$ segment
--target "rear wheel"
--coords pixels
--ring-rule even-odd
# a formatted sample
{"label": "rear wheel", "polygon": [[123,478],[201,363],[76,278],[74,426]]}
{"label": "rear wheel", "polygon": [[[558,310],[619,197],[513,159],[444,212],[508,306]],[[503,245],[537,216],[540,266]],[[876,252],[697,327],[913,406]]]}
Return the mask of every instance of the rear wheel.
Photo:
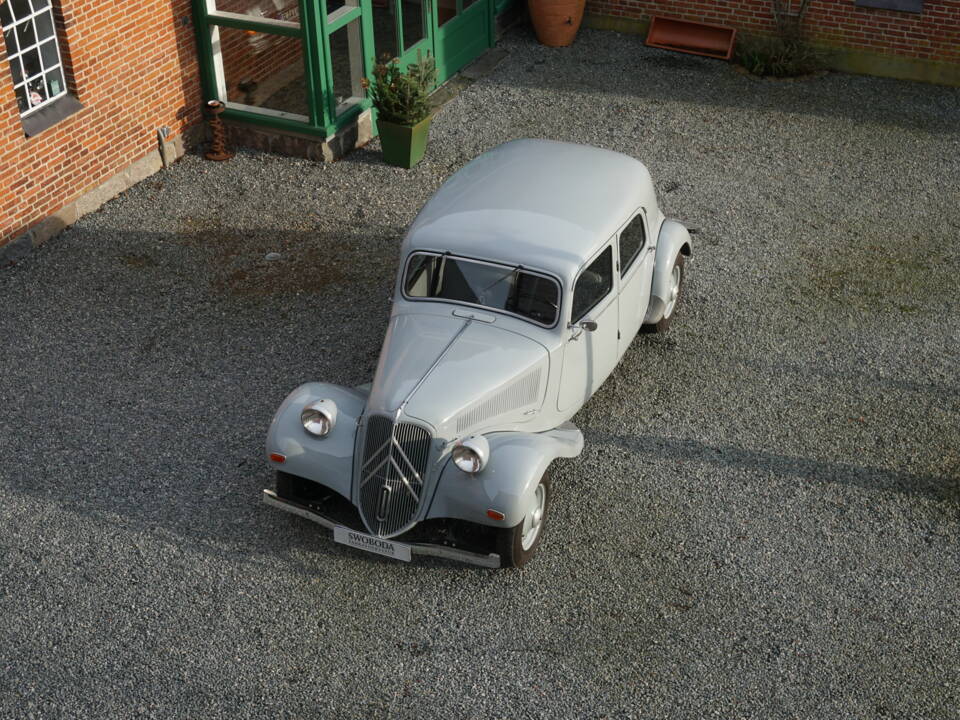
{"label": "rear wheel", "polygon": [[531,497],[522,520],[515,527],[499,529],[497,536],[497,551],[501,558],[501,567],[522,567],[534,557],[541,541],[550,497],[550,479],[548,473],[544,473]]}
{"label": "rear wheel", "polygon": [[668,330],[681,298],[681,289],[685,273],[684,269],[685,259],[684,254],[678,254],[677,258],[671,272],[668,289],[668,295],[666,299],[666,305],[663,316],[657,323],[642,325],[642,331],[649,333],[660,333]]}

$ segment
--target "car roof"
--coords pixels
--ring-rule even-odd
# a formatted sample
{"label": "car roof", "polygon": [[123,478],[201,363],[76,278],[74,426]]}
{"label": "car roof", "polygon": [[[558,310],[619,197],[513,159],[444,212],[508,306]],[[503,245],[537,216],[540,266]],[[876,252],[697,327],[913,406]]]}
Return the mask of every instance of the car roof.
{"label": "car roof", "polygon": [[638,207],[645,207],[649,217],[656,218],[656,201],[649,173],[640,161],[620,153],[583,145],[545,140],[524,139],[508,142],[482,154],[449,178],[420,212],[409,231],[403,247],[403,256],[414,250],[430,250],[524,266],[553,273],[569,283],[583,264],[606,242]]}

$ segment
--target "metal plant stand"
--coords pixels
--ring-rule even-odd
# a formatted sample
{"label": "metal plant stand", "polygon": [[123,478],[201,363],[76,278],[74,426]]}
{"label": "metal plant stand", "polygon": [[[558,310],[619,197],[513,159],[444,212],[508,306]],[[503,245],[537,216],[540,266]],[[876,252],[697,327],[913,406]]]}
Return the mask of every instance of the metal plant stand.
{"label": "metal plant stand", "polygon": [[208,113],[208,120],[211,131],[212,138],[210,148],[205,154],[206,159],[214,161],[224,161],[233,157],[233,153],[228,150],[226,144],[226,131],[222,121],[219,116],[225,109],[224,103],[218,100],[209,100],[206,105]]}

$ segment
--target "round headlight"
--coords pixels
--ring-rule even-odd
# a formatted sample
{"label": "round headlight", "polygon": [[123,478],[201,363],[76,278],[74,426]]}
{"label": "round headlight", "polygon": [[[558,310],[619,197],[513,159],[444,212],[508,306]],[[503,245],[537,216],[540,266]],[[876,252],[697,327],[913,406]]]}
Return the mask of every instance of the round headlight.
{"label": "round headlight", "polygon": [[304,407],[301,413],[301,421],[305,430],[310,434],[316,437],[323,437],[329,434],[336,422],[337,410],[335,403],[331,400],[319,400]]}
{"label": "round headlight", "polygon": [[486,465],[489,458],[490,451],[488,442],[484,436],[470,436],[456,445],[452,452],[453,461],[462,472],[473,474],[481,471]]}

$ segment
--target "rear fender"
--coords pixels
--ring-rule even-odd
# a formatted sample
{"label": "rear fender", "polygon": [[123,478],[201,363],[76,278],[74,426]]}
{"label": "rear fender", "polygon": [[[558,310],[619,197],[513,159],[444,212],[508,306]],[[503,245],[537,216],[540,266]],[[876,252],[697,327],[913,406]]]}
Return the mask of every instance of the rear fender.
{"label": "rear fender", "polygon": [[[540,479],[552,461],[559,457],[576,457],[583,449],[583,434],[571,423],[567,422],[553,430],[541,433],[505,432],[486,435],[490,448],[490,458],[487,465],[481,472],[472,475],[462,472],[449,458],[442,472],[427,518],[454,518],[496,527],[513,527],[520,522]],[[504,514],[503,520],[497,521],[487,515],[488,509]]]}
{"label": "rear fender", "polygon": [[[275,414],[268,433],[266,447],[267,454],[278,453],[286,457],[282,464],[271,461],[272,467],[322,484],[350,500],[351,494],[354,448],[358,424],[366,403],[369,390],[316,382],[303,384],[289,394]],[[317,438],[307,433],[300,419],[302,409],[309,403],[324,399],[333,400],[337,406],[337,417],[334,427],[325,438]]]}
{"label": "rear fender", "polygon": [[692,250],[692,244],[688,230],[679,222],[667,219],[663,222],[659,231],[654,272],[650,300],[643,324],[653,324],[659,322],[662,318],[667,305],[667,300],[670,290],[670,276],[679,253],[690,257]]}

